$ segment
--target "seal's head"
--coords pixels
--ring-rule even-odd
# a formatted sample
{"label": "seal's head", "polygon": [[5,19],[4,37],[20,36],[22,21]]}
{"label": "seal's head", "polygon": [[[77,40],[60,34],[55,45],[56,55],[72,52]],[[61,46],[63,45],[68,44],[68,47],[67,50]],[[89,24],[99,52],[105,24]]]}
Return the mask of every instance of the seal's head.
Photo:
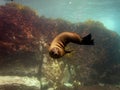
{"label": "seal's head", "polygon": [[[52,48],[49,52],[49,55],[53,58],[59,58],[63,56],[64,55],[64,51],[61,49],[57,47]],[[61,52],[61,50],[62,50],[62,51]]]}

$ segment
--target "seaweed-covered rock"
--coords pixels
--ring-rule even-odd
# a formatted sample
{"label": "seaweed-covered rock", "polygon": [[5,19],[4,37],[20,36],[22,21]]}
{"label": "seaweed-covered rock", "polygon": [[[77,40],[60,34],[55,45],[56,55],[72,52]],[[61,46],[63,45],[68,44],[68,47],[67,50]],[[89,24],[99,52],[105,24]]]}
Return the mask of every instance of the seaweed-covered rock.
{"label": "seaweed-covered rock", "polygon": [[[37,58],[37,53],[39,53],[39,47],[40,43],[39,42],[40,38],[40,34],[39,33],[37,29],[36,31],[36,23],[38,23],[39,18],[33,10],[32,10],[28,7],[13,3],[9,3],[11,4],[7,4],[4,6],[0,6],[0,60],[1,74],[17,74],[15,73],[21,74],[20,70],[24,70],[22,72],[23,72],[22,74],[33,74],[37,73],[37,68],[38,67],[37,63],[40,62]],[[26,67],[28,70],[27,72],[25,69]],[[33,69],[33,67],[36,67],[36,68]],[[10,67],[9,69],[7,68]]]}
{"label": "seaweed-covered rock", "polygon": [[[39,68],[41,67],[42,59],[41,61],[42,55],[39,49],[40,45],[40,33],[38,29],[37,31],[36,23],[40,22],[39,21],[39,18],[33,10],[28,7],[24,6],[14,3],[10,3],[3,6],[0,6],[0,76],[11,76],[11,77],[14,83],[15,82],[17,83],[9,84],[5,84],[5,82],[11,82],[9,83],[13,82],[6,79],[4,81],[0,80],[1,81],[0,85],[0,89],[5,90],[11,89],[12,90],[16,88],[20,89],[20,88],[25,90],[25,88],[30,90],[31,87],[26,86],[24,82],[27,80],[23,81],[21,79],[13,80],[15,79],[14,76],[18,76],[19,79],[21,76],[32,77],[34,76],[38,78],[39,79],[38,71],[39,72],[40,72]],[[21,83],[18,82],[22,82],[22,86]],[[36,90],[34,87],[32,88]],[[41,46],[42,48],[42,45]]]}
{"label": "seaweed-covered rock", "polygon": [[1,6],[0,9],[0,13],[1,11],[0,16],[0,53],[2,54],[7,53],[11,53],[11,52],[13,53],[19,51],[17,52],[24,51],[34,51],[36,50],[36,46],[38,41],[38,38],[36,38],[38,35],[35,25],[39,18],[30,8],[20,5],[18,5],[13,3],[11,4],[6,4],[5,6]]}
{"label": "seaweed-covered rock", "polygon": [[[93,46],[87,46],[81,45],[81,46],[73,44],[69,44],[66,48],[67,49],[73,50],[73,52],[69,54],[68,54],[61,58],[57,60],[59,62],[55,64],[57,65],[57,67],[61,68],[61,72],[59,69],[58,71],[59,79],[56,79],[56,81],[61,81],[63,85],[66,81],[64,83],[63,80],[64,79],[68,82],[74,84],[74,81],[80,82],[83,85],[90,85],[102,83],[113,84],[119,84],[120,80],[119,76],[120,74],[119,69],[120,71],[120,54],[120,36],[115,32],[111,31],[106,28],[105,28],[103,24],[97,21],[88,20],[88,21],[81,23],[72,24],[72,23],[57,19],[58,20],[52,20],[48,19],[47,27],[49,25],[54,28],[51,30],[49,30],[49,27],[48,27],[49,33],[51,36],[50,38],[46,38],[48,43],[59,33],[65,31],[73,31],[78,33],[83,36],[84,36],[89,33],[91,33],[93,38],[95,42],[95,45]],[[45,65],[46,67],[43,72],[44,73],[49,70],[50,71],[49,74],[52,73],[54,73],[54,70],[52,64],[48,62],[49,63]],[[64,74],[64,77],[63,75],[63,74],[61,73],[65,73],[64,69],[67,67],[65,66],[68,65],[67,72],[69,73]],[[53,74],[54,75],[47,77],[48,78],[51,80],[54,79],[52,78],[57,76]],[[49,57],[46,56],[46,58],[48,58],[48,61],[53,61],[49,59]],[[51,25],[55,22],[57,23],[53,25],[53,26]],[[61,65],[61,62],[65,63],[63,64],[65,65]],[[47,34],[47,30],[45,33]],[[57,69],[56,67],[55,71]],[[65,79],[65,76],[66,76],[66,79]],[[69,76],[69,79],[67,79],[68,78]],[[61,28],[62,26],[62,30]],[[49,66],[50,64],[50,68]]]}

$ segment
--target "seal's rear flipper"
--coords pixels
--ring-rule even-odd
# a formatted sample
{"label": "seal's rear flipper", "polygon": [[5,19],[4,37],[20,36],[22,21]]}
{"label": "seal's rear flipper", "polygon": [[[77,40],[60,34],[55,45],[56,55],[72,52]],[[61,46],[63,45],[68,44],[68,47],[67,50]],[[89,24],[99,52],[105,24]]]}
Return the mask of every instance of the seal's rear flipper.
{"label": "seal's rear flipper", "polygon": [[81,43],[81,45],[94,45],[94,41],[95,40],[91,39],[91,34],[88,34],[88,35],[82,38],[83,39]]}

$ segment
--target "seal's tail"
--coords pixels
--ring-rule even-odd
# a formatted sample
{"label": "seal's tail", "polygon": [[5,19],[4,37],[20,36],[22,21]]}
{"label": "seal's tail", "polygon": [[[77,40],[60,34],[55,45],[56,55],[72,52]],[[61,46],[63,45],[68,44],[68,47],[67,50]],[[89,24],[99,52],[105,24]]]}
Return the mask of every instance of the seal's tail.
{"label": "seal's tail", "polygon": [[88,35],[82,38],[83,39],[81,43],[81,45],[94,45],[94,41],[95,40],[91,39],[91,34],[88,34]]}

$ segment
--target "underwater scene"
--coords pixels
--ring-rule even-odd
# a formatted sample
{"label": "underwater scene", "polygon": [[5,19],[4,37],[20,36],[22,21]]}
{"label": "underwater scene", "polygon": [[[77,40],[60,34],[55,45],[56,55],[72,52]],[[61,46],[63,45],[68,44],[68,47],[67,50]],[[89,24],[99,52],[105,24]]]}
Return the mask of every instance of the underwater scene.
{"label": "underwater scene", "polygon": [[119,23],[120,11],[120,0],[0,0],[0,90],[120,90],[120,27]]}

